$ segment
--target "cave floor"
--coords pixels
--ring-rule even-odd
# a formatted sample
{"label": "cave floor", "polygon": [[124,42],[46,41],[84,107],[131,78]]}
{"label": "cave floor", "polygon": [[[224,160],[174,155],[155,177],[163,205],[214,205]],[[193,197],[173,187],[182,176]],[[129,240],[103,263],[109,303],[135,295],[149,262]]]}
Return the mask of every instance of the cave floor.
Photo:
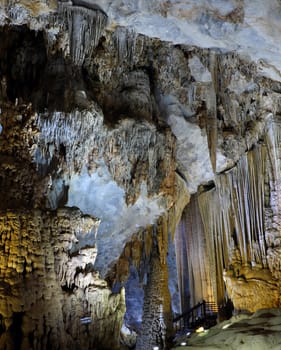
{"label": "cave floor", "polygon": [[193,333],[190,337],[184,336],[177,339],[175,349],[181,350],[186,349],[190,350],[194,349],[209,350],[221,349],[226,350],[266,350],[270,349],[277,350],[281,350],[281,309],[262,309],[253,314],[247,314],[241,313],[233,317],[229,320],[222,322],[215,326],[199,333]]}

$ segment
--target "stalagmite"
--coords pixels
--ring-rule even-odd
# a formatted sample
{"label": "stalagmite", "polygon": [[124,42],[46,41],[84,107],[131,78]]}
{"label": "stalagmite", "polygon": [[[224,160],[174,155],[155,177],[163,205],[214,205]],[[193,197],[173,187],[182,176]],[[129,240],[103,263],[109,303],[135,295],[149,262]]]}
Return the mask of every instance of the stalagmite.
{"label": "stalagmite", "polygon": [[170,345],[168,341],[172,333],[171,322],[171,304],[168,286],[168,268],[166,260],[167,258],[168,240],[167,220],[164,218],[160,218],[157,227],[151,227],[149,231],[145,235],[151,238],[150,254],[148,258],[149,263],[147,272],[147,277],[144,289],[144,299],[143,306],[142,325],[138,339],[137,337],[136,348],[137,350],[148,349],[156,347],[162,350],[170,349]]}

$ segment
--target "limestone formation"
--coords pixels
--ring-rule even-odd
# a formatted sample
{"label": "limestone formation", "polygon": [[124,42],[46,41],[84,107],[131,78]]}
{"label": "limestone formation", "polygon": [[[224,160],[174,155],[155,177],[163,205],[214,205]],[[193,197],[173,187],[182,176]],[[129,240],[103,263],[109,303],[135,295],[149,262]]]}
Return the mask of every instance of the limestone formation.
{"label": "limestone formation", "polygon": [[[2,333],[0,344],[1,349],[9,348],[14,349],[39,349],[48,348],[57,349],[80,348],[114,348],[122,325],[125,308],[124,292],[114,295],[105,281],[101,280],[93,268],[97,251],[94,243],[81,246],[81,242],[88,240],[93,241],[100,222],[88,216],[84,216],[76,209],[60,209],[56,212],[35,210],[31,211],[22,209],[15,211],[1,211],[1,296],[0,300]],[[109,328],[110,323],[114,328]]]}
{"label": "limestone formation", "polygon": [[280,3],[262,4],[264,22],[259,17],[260,8],[249,1],[210,2],[200,1],[111,1],[1,0],[0,5],[0,250],[0,349],[118,349],[135,345],[138,350],[156,347],[168,349],[173,332],[172,323],[173,315],[184,311],[203,299],[223,306],[230,298],[236,310],[254,311],[261,308],[280,307],[281,246],[280,227],[280,151],[281,77],[279,63],[280,49],[277,45]]}

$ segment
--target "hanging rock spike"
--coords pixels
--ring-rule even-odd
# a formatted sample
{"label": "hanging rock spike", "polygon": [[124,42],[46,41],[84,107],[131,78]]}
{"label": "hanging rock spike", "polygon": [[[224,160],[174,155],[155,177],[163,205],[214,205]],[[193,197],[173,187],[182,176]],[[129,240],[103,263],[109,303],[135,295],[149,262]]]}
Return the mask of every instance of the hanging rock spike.
{"label": "hanging rock spike", "polygon": [[70,43],[70,54],[72,59],[76,65],[81,66],[84,61],[86,56],[90,56],[97,45],[107,22],[107,15],[98,5],[89,3],[88,1],[80,0],[76,0],[71,3],[67,2],[59,4],[59,9],[62,13],[67,23]]}

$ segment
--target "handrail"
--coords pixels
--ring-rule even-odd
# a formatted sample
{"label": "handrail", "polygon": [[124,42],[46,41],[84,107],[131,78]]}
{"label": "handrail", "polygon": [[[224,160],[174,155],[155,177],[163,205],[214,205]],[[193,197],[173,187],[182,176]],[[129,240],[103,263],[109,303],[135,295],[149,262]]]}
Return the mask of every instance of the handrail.
{"label": "handrail", "polygon": [[177,322],[178,321],[182,318],[192,313],[195,310],[200,308],[198,307],[200,307],[206,303],[207,302],[203,301],[201,302],[200,302],[194,306],[193,307],[182,314],[173,319],[173,322]]}
{"label": "handrail", "polygon": [[203,300],[188,310],[173,319],[173,323],[178,323],[179,321],[181,326],[182,324],[182,328],[195,328],[200,324],[210,323],[211,319],[213,323],[213,321],[216,316],[218,312],[218,307],[216,303],[214,302],[207,302]]}

